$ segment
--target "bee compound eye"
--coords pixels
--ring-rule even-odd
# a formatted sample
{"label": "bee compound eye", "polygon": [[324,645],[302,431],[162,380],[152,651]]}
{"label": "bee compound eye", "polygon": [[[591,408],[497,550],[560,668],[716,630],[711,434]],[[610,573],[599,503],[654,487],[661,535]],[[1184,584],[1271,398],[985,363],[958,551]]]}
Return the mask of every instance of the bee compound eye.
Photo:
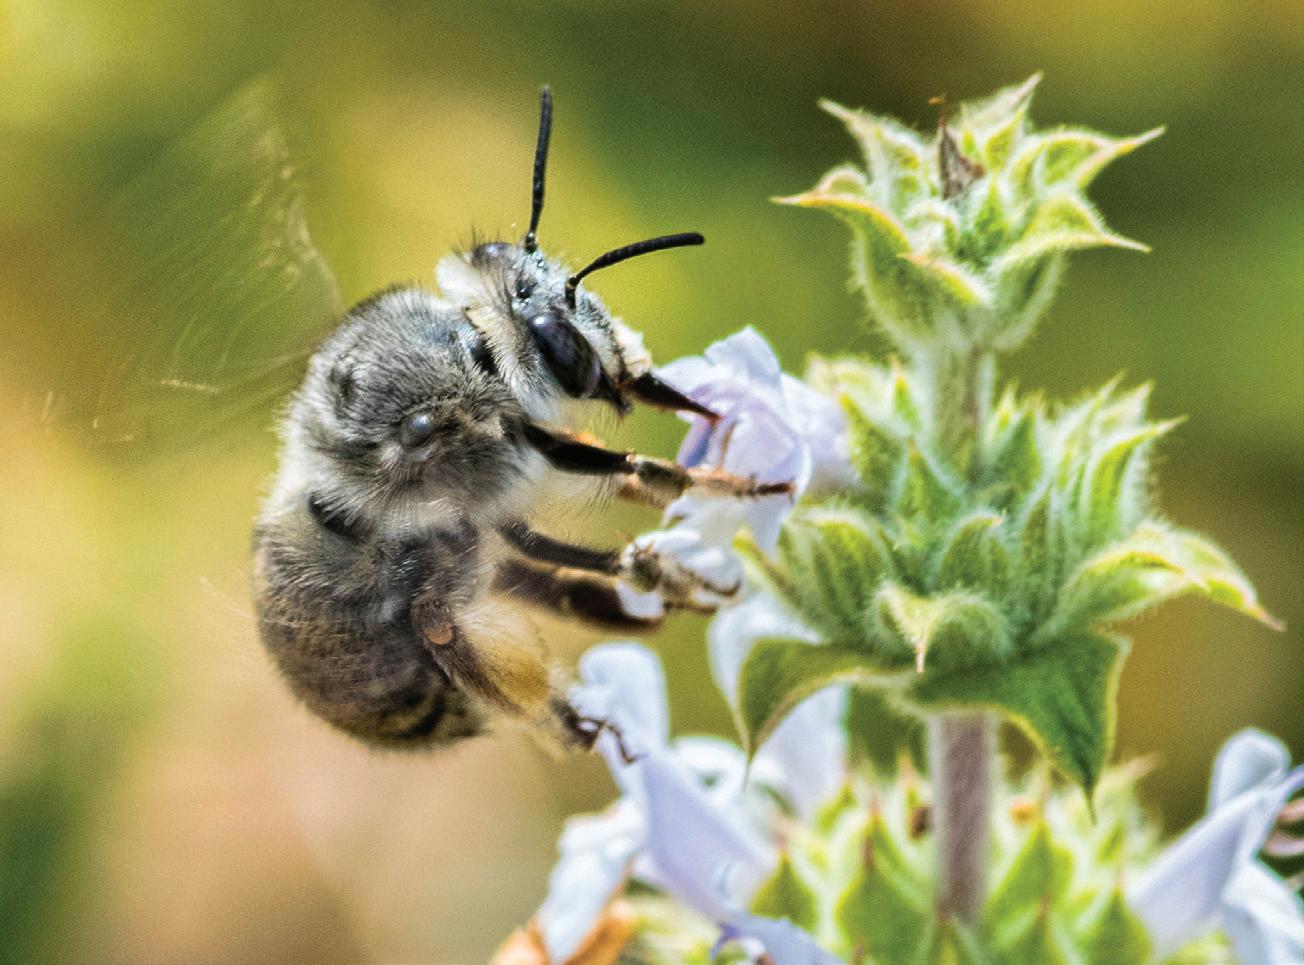
{"label": "bee compound eye", "polygon": [[569,395],[576,398],[590,398],[600,382],[601,372],[599,360],[591,345],[572,324],[552,313],[545,313],[532,317],[528,324],[541,355],[556,379]]}
{"label": "bee compound eye", "polygon": [[426,411],[416,411],[405,416],[399,426],[399,442],[406,448],[412,449],[425,445],[433,437],[435,429],[435,421],[433,415]]}

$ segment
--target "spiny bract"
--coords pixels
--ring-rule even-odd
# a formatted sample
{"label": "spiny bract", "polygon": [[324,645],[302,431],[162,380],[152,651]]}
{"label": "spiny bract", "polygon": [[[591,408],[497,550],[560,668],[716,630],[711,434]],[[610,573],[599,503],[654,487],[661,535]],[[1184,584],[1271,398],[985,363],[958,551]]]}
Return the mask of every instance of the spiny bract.
{"label": "spiny bract", "polygon": [[1160,128],[1132,138],[1112,138],[1080,127],[1033,131],[1026,116],[1039,75],[1021,85],[963,105],[929,138],[892,119],[826,102],[821,106],[844,122],[861,147],[864,169],[849,165],[832,169],[813,190],[783,200],[796,205],[827,210],[843,220],[853,229],[852,272],[875,320],[905,352],[942,342],[955,349],[1011,350],[1025,340],[1051,299],[1068,251],[1104,246],[1146,250],[1145,246],[1112,232],[1083,193],[1096,175],[1109,163],[1162,133]]}

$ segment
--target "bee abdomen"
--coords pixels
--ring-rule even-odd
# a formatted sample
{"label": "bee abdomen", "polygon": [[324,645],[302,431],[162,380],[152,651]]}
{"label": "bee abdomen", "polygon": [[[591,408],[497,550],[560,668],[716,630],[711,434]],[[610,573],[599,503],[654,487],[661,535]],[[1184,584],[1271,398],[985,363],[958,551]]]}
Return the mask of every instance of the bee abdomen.
{"label": "bee abdomen", "polygon": [[[312,712],[338,728],[366,742],[381,746],[418,748],[471,736],[483,730],[483,708],[454,684],[435,661],[405,617],[411,600],[395,601],[392,580],[367,581],[346,595],[310,577],[324,566],[310,541],[283,542],[274,529],[260,529],[255,560],[255,596],[262,642],[291,689]],[[398,610],[387,619],[377,618],[384,610]],[[413,585],[400,579],[401,589],[410,593]],[[361,592],[367,582],[371,592]]]}

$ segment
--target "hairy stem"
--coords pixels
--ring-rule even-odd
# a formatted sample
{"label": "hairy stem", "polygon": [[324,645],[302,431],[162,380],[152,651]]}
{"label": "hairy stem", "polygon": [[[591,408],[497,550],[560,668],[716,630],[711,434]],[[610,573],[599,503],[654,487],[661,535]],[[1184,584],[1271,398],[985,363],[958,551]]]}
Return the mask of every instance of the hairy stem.
{"label": "hairy stem", "polygon": [[981,425],[990,411],[995,377],[995,360],[991,353],[975,347],[962,352],[947,350],[921,354],[911,360],[928,386],[928,394],[932,402],[932,418],[936,429],[938,446],[958,457],[957,469],[967,473],[969,466],[965,463],[976,455],[975,445]]}
{"label": "hairy stem", "polygon": [[940,916],[967,923],[977,922],[985,898],[992,771],[994,766],[994,725],[990,715],[983,712],[939,714],[929,720],[929,758],[935,797],[934,811],[938,838],[937,910]]}

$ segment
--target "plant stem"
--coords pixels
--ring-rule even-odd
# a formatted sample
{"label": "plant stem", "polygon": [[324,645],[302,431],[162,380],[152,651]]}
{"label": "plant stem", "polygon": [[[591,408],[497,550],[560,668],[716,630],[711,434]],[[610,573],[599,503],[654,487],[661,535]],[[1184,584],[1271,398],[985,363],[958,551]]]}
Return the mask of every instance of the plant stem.
{"label": "plant stem", "polygon": [[[936,428],[938,446],[944,451],[971,458],[976,455],[974,444],[984,421],[990,412],[995,375],[995,360],[991,353],[975,347],[959,353],[948,350],[920,354],[911,361],[927,387],[932,404],[932,418]],[[963,464],[956,469],[967,470]]]}
{"label": "plant stem", "polygon": [[938,836],[937,858],[938,864],[936,904],[939,916],[970,924],[977,922],[984,903],[989,856],[988,839],[992,772],[994,765],[994,728],[991,716],[984,712],[939,714],[929,719],[929,758],[935,798],[934,811]]}

